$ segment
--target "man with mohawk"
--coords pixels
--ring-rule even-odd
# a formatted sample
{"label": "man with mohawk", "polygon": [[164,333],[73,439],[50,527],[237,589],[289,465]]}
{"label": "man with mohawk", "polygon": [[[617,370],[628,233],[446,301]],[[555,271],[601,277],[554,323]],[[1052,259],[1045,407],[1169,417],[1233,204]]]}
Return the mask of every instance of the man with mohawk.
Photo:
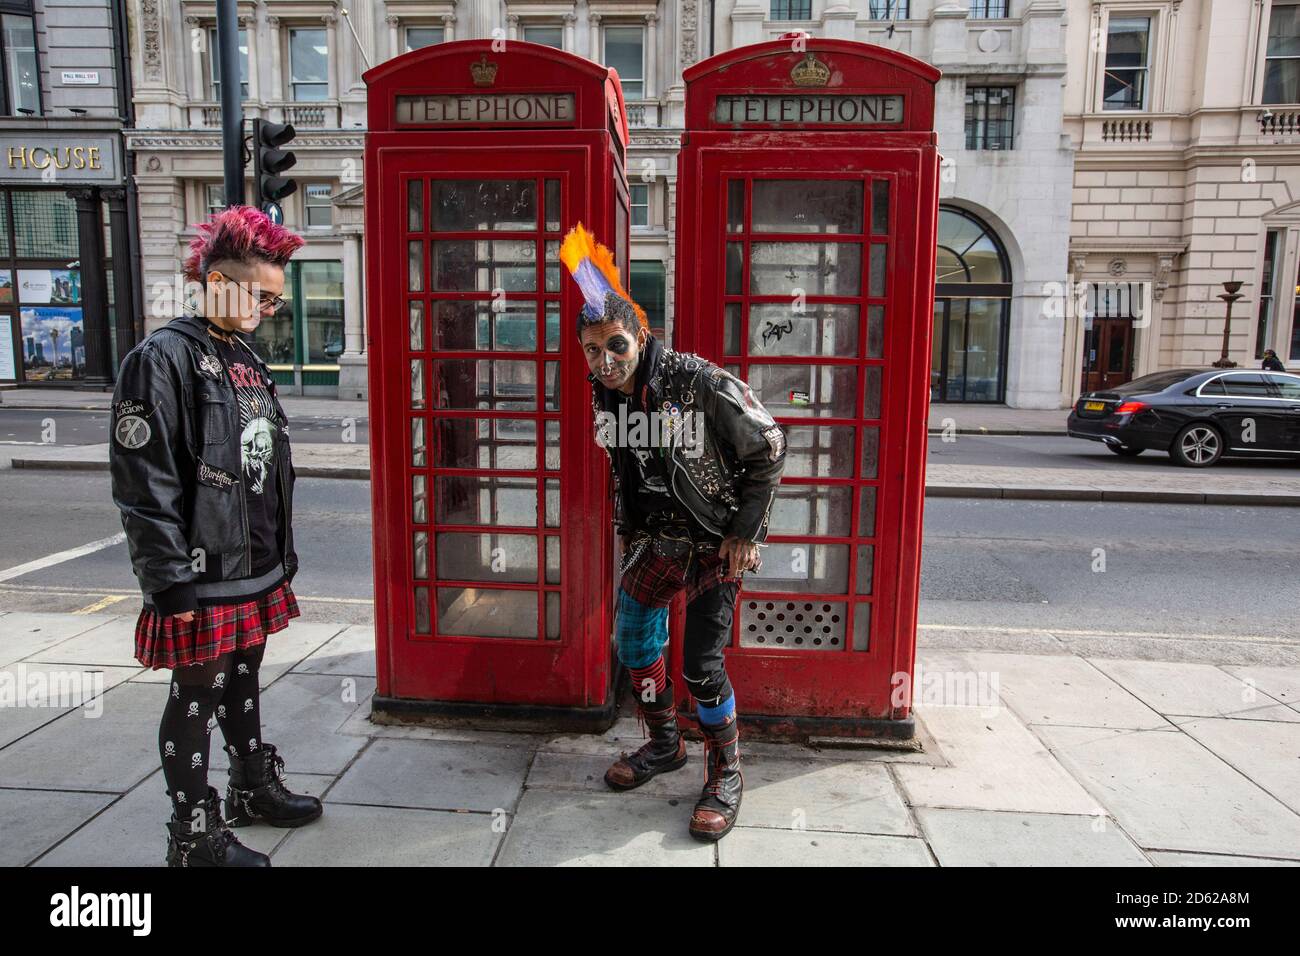
{"label": "man with mohawk", "polygon": [[689,833],[701,840],[718,841],[735,825],[742,797],[735,695],[724,668],[723,649],[729,644],[740,575],[759,566],[758,545],[767,535],[768,516],[785,464],[785,435],[745,383],[700,356],[668,350],[649,332],[644,311],[624,292],[611,254],[579,223],[565,238],[559,255],[581,289],[585,303],[577,317],[577,331],[590,372],[598,440],[610,456],[616,492],[616,525],[624,547],[615,632],[620,660],[631,674],[649,739],[636,753],[621,755],[604,776],[612,790],[631,790],[660,773],[682,768],[688,756],[678,725],[674,692],[663,658],[669,604],[678,592],[686,595],[683,675],[694,701],[706,747],[706,782],[689,823]]}

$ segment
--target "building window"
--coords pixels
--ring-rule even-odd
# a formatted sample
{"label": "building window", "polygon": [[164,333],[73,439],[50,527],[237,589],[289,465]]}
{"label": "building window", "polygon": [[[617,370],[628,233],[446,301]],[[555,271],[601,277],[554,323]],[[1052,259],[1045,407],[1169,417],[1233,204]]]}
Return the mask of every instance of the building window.
{"label": "building window", "polygon": [[650,330],[663,342],[665,325],[666,275],[664,263],[656,260],[630,262],[630,295],[645,310]]}
{"label": "building window", "polygon": [[[211,27],[208,32],[208,43],[207,54],[209,62],[209,79],[212,100],[219,101],[221,96],[220,87],[221,81],[219,48],[216,27]],[[249,97],[248,77],[249,73],[249,53],[247,37],[247,31],[241,29],[238,33],[238,53],[240,60],[240,93],[242,101]]]}
{"label": "building window", "polygon": [[1149,64],[1150,18],[1133,17],[1129,18],[1110,18],[1108,27],[1103,98],[1103,107],[1107,110],[1142,110],[1146,108],[1146,95]]}
{"label": "building window", "polygon": [[305,214],[306,226],[311,227],[327,227],[332,225],[332,189],[331,184],[307,184],[304,190]]}
{"label": "building window", "polygon": [[770,20],[811,20],[811,0],[772,0],[770,11]]}
{"label": "building window", "polygon": [[630,203],[631,225],[644,227],[649,225],[649,184],[632,184],[630,188]]}
{"label": "building window", "polygon": [[558,25],[526,25],[523,30],[523,39],[528,42],[532,42],[562,50],[564,46],[563,41],[563,27]]}
{"label": "building window", "polygon": [[285,271],[284,304],[273,314],[263,319],[252,338],[251,345],[272,368],[273,375],[279,384],[294,384],[294,366],[301,366],[302,383],[307,386],[337,384],[337,360],[343,349],[343,296],[342,263],[334,260],[312,261],[288,262]]}
{"label": "building window", "polygon": [[939,212],[934,323],[932,345],[931,400],[945,402],[1002,402],[1005,397],[1006,360],[1012,280],[1008,257],[999,239],[984,222],[961,208],[941,206]]}
{"label": "building window", "polygon": [[970,0],[969,13],[969,19],[1003,19],[1009,17],[1009,0]]}
{"label": "building window", "polygon": [[295,101],[319,101],[328,99],[328,44],[326,30],[317,28],[289,30],[290,89],[291,99]]}
{"label": "building window", "polygon": [[1014,87],[967,87],[965,102],[965,120],[966,150],[1006,150],[1012,148],[1014,131]]}
{"label": "building window", "polygon": [[412,26],[405,29],[405,48],[407,52],[444,42],[445,30],[441,27],[418,27]]}
{"label": "building window", "polygon": [[206,213],[209,218],[225,208],[224,189],[224,184],[218,183],[205,184]]}
{"label": "building window", "polygon": [[1264,350],[1270,347],[1274,323],[1274,305],[1276,294],[1277,259],[1283,233],[1279,230],[1269,230],[1266,237],[1264,259],[1261,277],[1260,296],[1257,324],[1255,359],[1262,359]]}
{"label": "building window", "polygon": [[1273,4],[1268,31],[1262,103],[1267,104],[1291,104],[1300,102],[1300,5],[1294,4],[1281,5]]}
{"label": "building window", "polygon": [[626,100],[639,100],[644,98],[644,29],[637,26],[610,26],[604,30],[605,64],[617,70]]}
{"label": "building window", "polygon": [[[6,12],[0,18],[0,28],[3,34],[3,56],[2,71],[6,115],[41,115],[38,59],[33,16]],[[31,2],[5,3],[9,7],[31,9]]]}
{"label": "building window", "polygon": [[910,17],[910,0],[871,0],[868,13],[871,20],[904,20]]}

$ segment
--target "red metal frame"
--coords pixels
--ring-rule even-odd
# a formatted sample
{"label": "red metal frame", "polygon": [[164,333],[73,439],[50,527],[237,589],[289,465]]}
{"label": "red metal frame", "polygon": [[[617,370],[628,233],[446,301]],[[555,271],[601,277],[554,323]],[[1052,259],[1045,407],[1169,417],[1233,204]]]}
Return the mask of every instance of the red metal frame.
{"label": "red metal frame", "polygon": [[[401,711],[417,701],[433,710],[467,704],[596,713],[612,709],[610,641],[612,610],[610,589],[590,586],[608,580],[612,562],[607,461],[590,436],[588,371],[569,340],[577,293],[553,254],[564,232],[580,219],[613,245],[616,204],[628,204],[625,171],[627,128],[618,78],[612,70],[548,47],[513,41],[499,54],[486,39],[436,45],[398,57],[368,72],[370,125],[365,155],[368,331],[378,703]],[[492,302],[492,290],[432,290],[432,247],[435,240],[532,242],[536,290],[504,293],[505,305],[536,304],[536,350],[435,349],[434,304],[441,302]],[[421,129],[394,125],[396,96],[408,94],[478,94],[469,65],[485,58],[499,67],[490,93],[566,92],[575,95],[575,121],[565,128]],[[434,233],[430,207],[433,184],[439,180],[530,180],[538,219],[534,229]],[[438,477],[512,477],[536,482],[537,523],[526,527],[438,523]],[[437,580],[437,535],[460,532],[531,537],[536,541],[537,578],[529,581]],[[528,639],[439,632],[436,583],[447,588],[536,593],[537,637]],[[439,361],[532,362],[535,385],[531,409],[480,408],[481,383],[458,407],[438,407],[453,388],[439,389]],[[454,422],[482,422],[494,434],[502,421],[531,422],[537,456],[531,468],[457,467],[438,459]],[[545,181],[559,181],[561,202],[558,229],[546,229]],[[546,481],[559,481],[559,527],[546,527]],[[547,361],[559,363],[559,408],[547,407]],[[419,245],[421,288],[408,289],[408,243]],[[421,182],[419,228],[408,222],[408,183]],[[559,541],[560,581],[547,581],[547,539]],[[546,351],[547,306],[559,311],[557,350]],[[547,422],[559,425],[559,458],[548,467]],[[412,483],[422,478],[427,521],[416,522]],[[548,639],[547,598],[558,604],[559,633]],[[424,533],[427,574],[415,576],[418,533]],[[413,422],[423,423],[423,462],[413,456]],[[411,338],[411,304],[422,308],[420,341]],[[413,394],[412,362],[422,368],[422,408]],[[547,292],[547,270],[559,278]]]}
{"label": "red metal frame", "polygon": [[[906,733],[910,725],[906,699],[896,699],[897,674],[910,674],[914,662],[933,302],[938,160],[933,125],[933,100],[937,69],[879,46],[847,41],[806,39],[800,49],[783,39],[728,51],[686,70],[686,131],[678,169],[678,234],[674,345],[732,367],[748,379],[750,364],[856,368],[853,417],[776,416],[786,426],[840,426],[853,428],[852,473],[811,479],[787,475],[782,486],[851,487],[849,536],[770,535],[769,542],[845,546],[848,556],[846,593],[768,592],[751,576],[741,593],[727,663],[743,719],[807,730],[819,726],[838,733]],[[743,277],[749,277],[751,241],[858,243],[862,251],[859,296],[808,296],[809,302],[855,304],[859,311],[858,355],[747,357],[749,305],[791,301],[784,295],[728,294],[725,285],[727,242],[743,243]],[[902,94],[903,123],[887,128],[720,126],[712,121],[714,99],[724,95],[807,92],[819,94]],[[750,233],[752,181],[768,179],[848,179],[863,182],[862,233]],[[741,646],[741,628],[748,601],[845,605],[844,640],[832,650],[773,646]],[[792,85],[790,70],[810,53],[832,70],[828,85],[810,90]],[[872,181],[889,182],[889,225],[884,235],[872,233]],[[875,244],[887,248],[885,295],[869,295],[869,248]],[[880,368],[880,416],[864,418],[862,369]],[[869,596],[855,597],[859,545],[873,546],[874,581]],[[868,306],[885,306],[882,357],[868,357]],[[744,182],[744,219],[741,231],[728,232],[728,181]],[[859,535],[859,489],[876,487],[874,535]],[[726,352],[723,319],[728,303],[740,306],[739,355]],[[864,436],[874,427],[879,441],[876,476],[860,475]],[[866,649],[854,650],[854,618],[863,612],[872,615]],[[671,666],[680,675],[682,640],[673,640]],[[681,602],[673,615],[673,634],[681,635]]]}

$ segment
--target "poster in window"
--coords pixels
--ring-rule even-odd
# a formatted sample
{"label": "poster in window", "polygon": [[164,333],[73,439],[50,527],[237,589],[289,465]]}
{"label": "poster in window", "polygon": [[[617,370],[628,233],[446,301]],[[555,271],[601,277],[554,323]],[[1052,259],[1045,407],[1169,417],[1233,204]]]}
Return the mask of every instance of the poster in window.
{"label": "poster in window", "polygon": [[25,307],[20,310],[22,347],[25,382],[69,381],[83,378],[85,373],[85,354],[82,309],[78,307]]}
{"label": "poster in window", "polygon": [[0,270],[0,305],[11,305],[14,301],[13,278],[11,269]]}
{"label": "poster in window", "polygon": [[16,380],[16,370],[12,334],[12,317],[4,314],[0,319],[0,380]]}
{"label": "poster in window", "polygon": [[80,281],[79,270],[21,269],[18,271],[19,301],[25,304],[75,304],[80,302]]}

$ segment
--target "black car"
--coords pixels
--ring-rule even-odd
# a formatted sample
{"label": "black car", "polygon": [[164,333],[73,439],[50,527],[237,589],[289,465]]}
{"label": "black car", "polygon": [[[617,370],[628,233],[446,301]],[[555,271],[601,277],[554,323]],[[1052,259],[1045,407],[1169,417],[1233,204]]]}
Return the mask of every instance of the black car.
{"label": "black car", "polygon": [[1224,457],[1300,457],[1300,375],[1241,369],[1181,369],[1150,374],[1114,388],[1081,395],[1067,421],[1069,436],[1102,442],[1119,456],[1135,456],[1146,450],[1167,451],[1177,464],[1204,468]]}

